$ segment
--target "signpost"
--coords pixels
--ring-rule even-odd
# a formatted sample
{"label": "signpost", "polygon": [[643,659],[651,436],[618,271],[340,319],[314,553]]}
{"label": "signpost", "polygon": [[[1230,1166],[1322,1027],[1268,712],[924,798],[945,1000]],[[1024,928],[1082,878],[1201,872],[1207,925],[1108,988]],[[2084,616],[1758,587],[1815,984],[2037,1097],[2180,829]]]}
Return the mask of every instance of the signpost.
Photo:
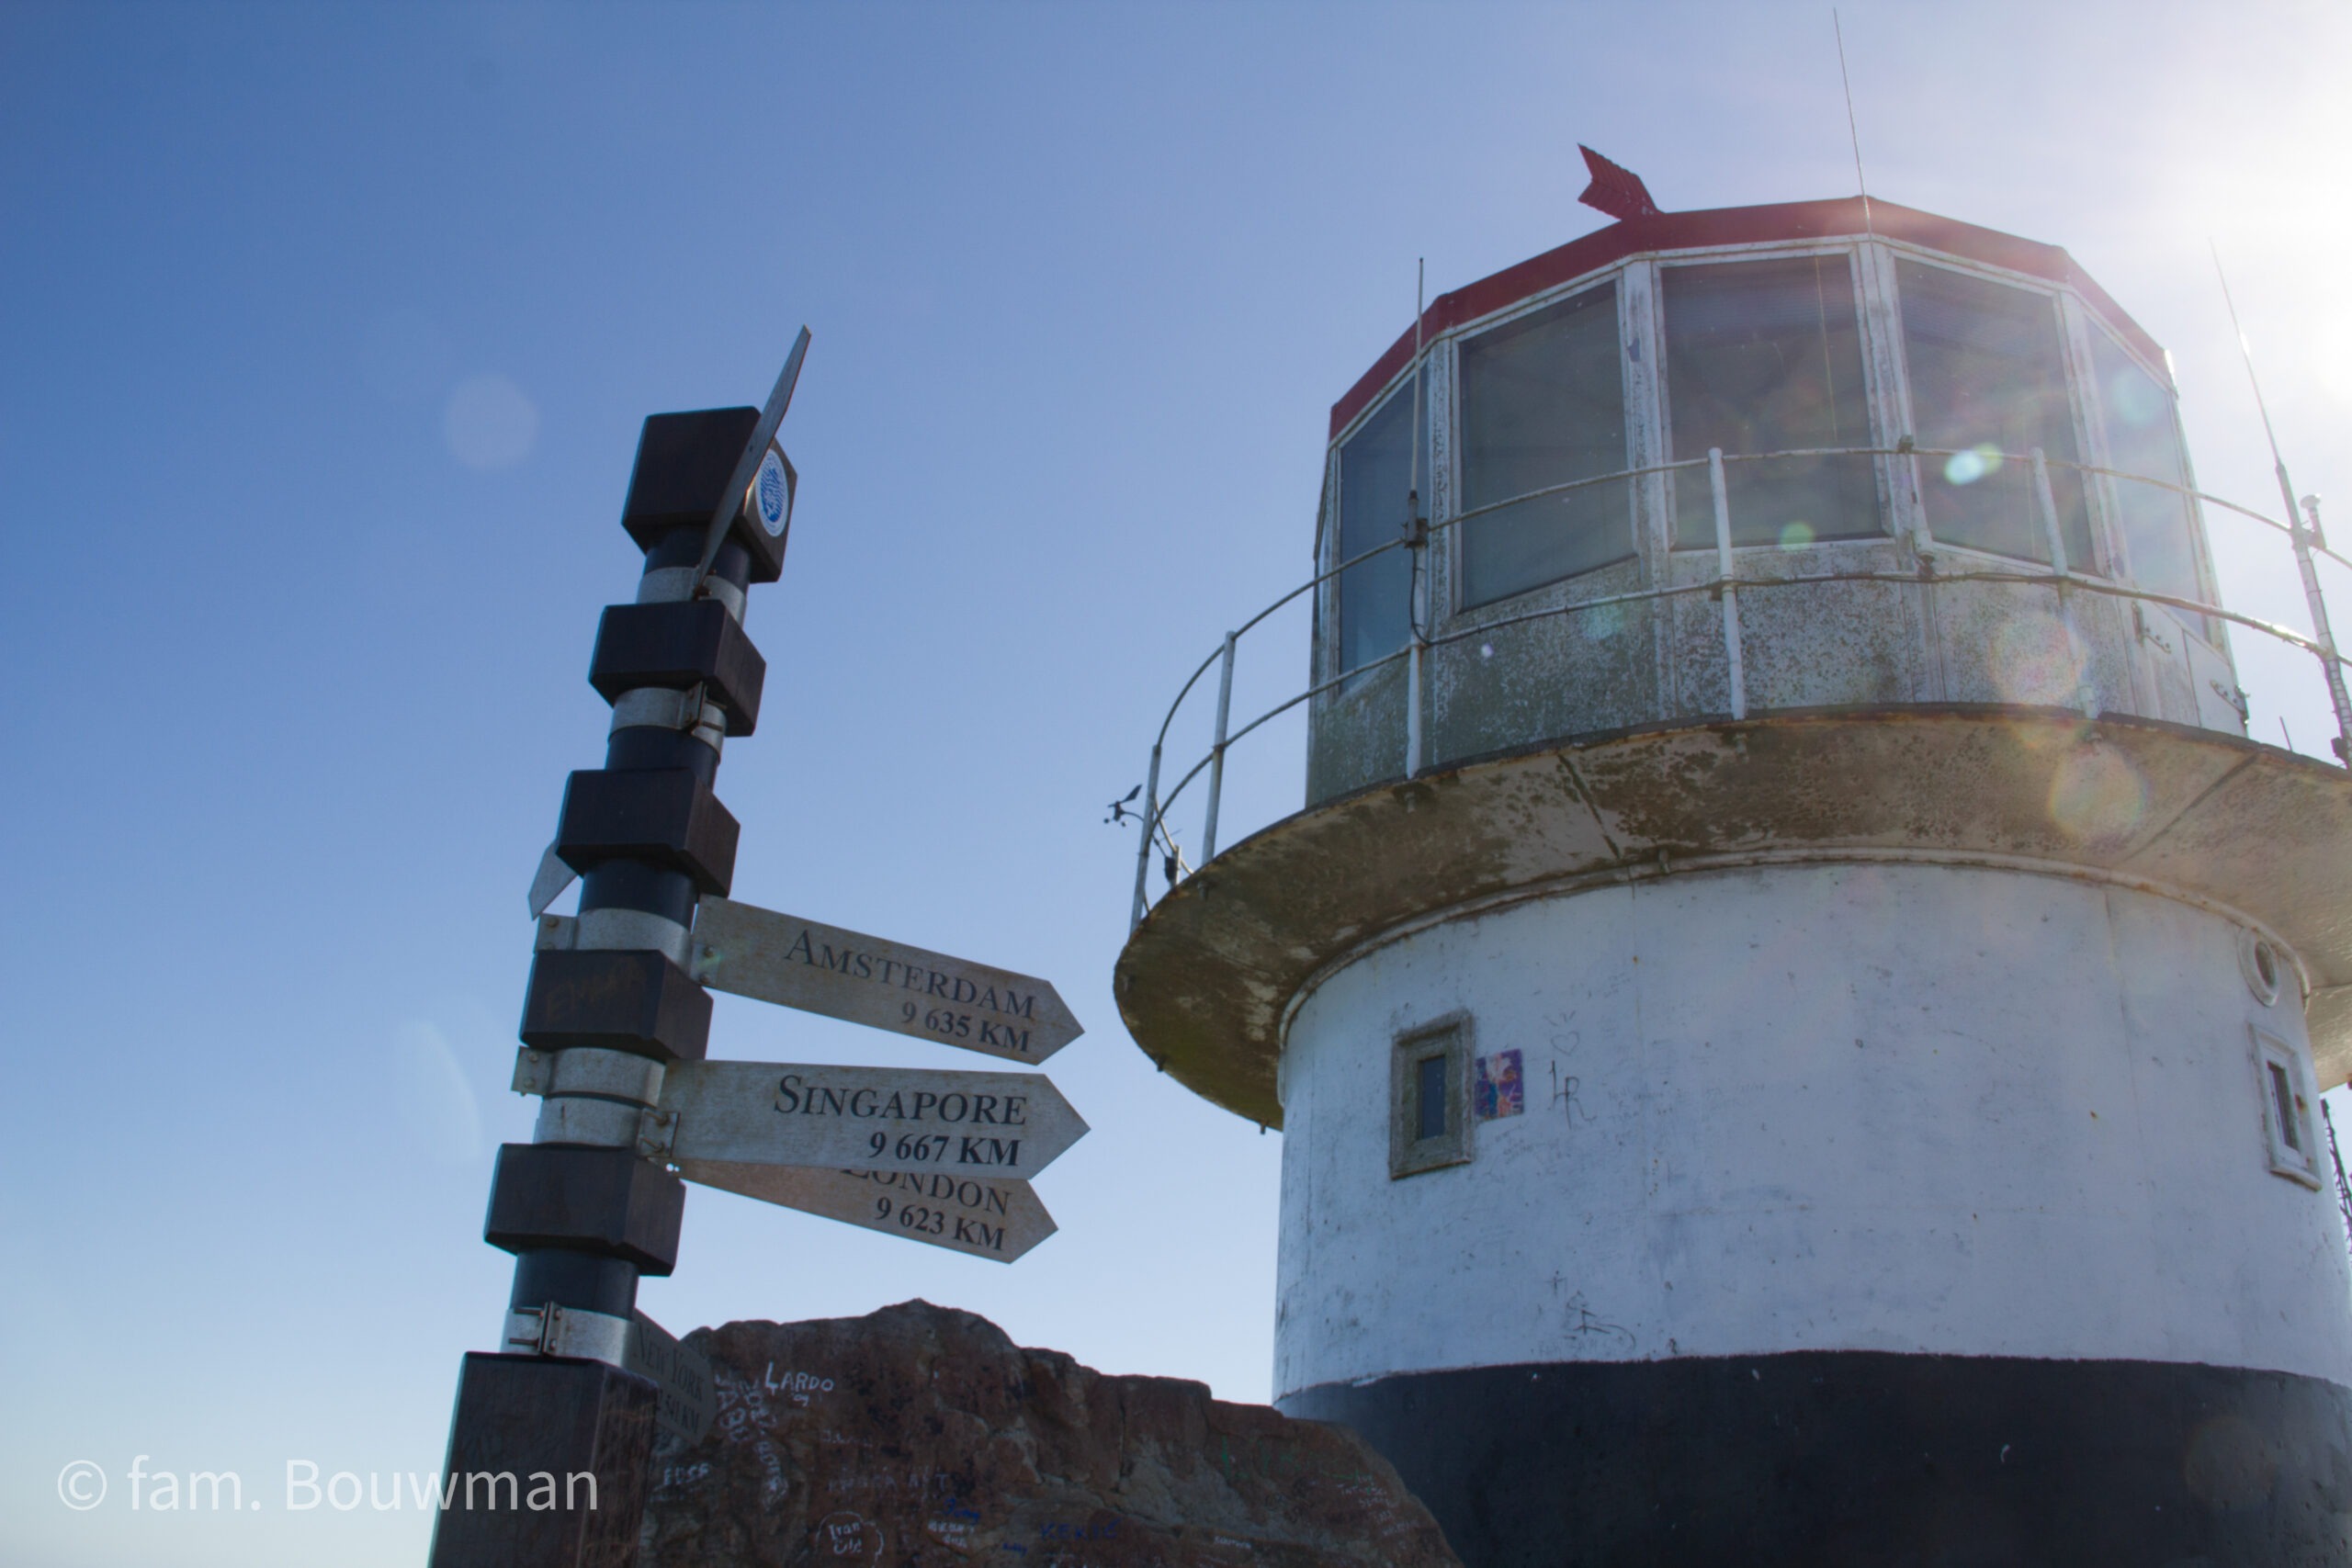
{"label": "signpost", "polygon": [[694,975],[706,987],[1012,1060],[1041,1063],[1083,1032],[1053,987],[1042,979],[718,897],[703,898],[693,931]]}
{"label": "signpost", "polygon": [[[501,1350],[465,1357],[445,1469],[451,1475],[559,1475],[587,1483],[585,1505],[440,1512],[430,1568],[622,1568],[636,1558],[655,1428],[693,1443],[710,1430],[715,1402],[710,1365],[635,1309],[639,1279],[671,1273],[678,1252],[685,1179],[969,1255],[1009,1263],[1056,1228],[1026,1181],[1086,1133],[1085,1123],[1042,1075],[707,1061],[713,987],[1023,1063],[1042,1062],[1081,1032],[1046,981],[729,901],[740,826],[713,792],[722,746],[754,732],[766,665],[742,628],[750,585],[780,576],[797,477],[776,440],[810,340],[803,328],[764,406],[656,414],[645,420],[620,521],[645,558],[633,600],[605,609],[588,677],[613,707],[603,767],[574,772],[528,899],[537,929],[514,1088],[544,1098],[532,1142],[501,1146],[483,1236],[516,1258]],[[582,890],[576,917],[548,912],[575,877]]]}
{"label": "signpost", "polygon": [[680,1163],[679,1173],[691,1181],[895,1235],[1007,1264],[1023,1256],[1058,1228],[1028,1182],[945,1172],[882,1172],[688,1160]]}

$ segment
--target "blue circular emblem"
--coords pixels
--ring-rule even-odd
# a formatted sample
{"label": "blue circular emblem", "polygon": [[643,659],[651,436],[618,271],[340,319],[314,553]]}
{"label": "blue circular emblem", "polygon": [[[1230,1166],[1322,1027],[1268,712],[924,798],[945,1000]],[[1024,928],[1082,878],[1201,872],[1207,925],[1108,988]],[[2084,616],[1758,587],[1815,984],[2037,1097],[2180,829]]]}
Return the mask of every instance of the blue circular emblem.
{"label": "blue circular emblem", "polygon": [[789,497],[782,464],[772,451],[763,461],[757,479],[756,491],[759,514],[764,530],[773,537],[782,535],[788,515]]}

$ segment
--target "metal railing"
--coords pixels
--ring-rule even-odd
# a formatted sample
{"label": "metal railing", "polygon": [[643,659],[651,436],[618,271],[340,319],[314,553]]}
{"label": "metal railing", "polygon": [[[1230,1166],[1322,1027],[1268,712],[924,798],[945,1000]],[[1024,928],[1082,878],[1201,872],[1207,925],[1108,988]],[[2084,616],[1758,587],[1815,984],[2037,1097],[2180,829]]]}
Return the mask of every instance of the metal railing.
{"label": "metal railing", "polygon": [[[1720,598],[1731,717],[1745,718],[1747,706],[1738,603],[1741,592],[1849,581],[1934,586],[1973,582],[2049,586],[2063,599],[2069,591],[2151,604],[2244,626],[2313,656],[2320,664],[2338,727],[2335,753],[2352,767],[2352,700],[2344,672],[2352,663],[2337,652],[2312,562],[2318,555],[2352,569],[2352,560],[2324,547],[2314,497],[2305,498],[2303,516],[2284,524],[2242,504],[2152,477],[2048,457],[2040,447],[2022,454],[1920,447],[1906,442],[1894,447],[1809,448],[1760,454],[1729,454],[1712,448],[1705,457],[1641,467],[1553,485],[1462,512],[1440,524],[1408,532],[1331,566],[1276,599],[1235,629],[1193,671],[1172,701],[1153,743],[1141,801],[1131,930],[1148,908],[1148,878],[1155,840],[1165,846],[1170,885],[1215,858],[1227,750],[1289,710],[1400,660],[1408,661],[1415,699],[1427,650],[1528,622],[1573,616],[1605,608],[1700,595]],[[1914,502],[1912,543],[1921,565],[1914,571],[1831,571],[1762,578],[1737,574],[1725,465],[1792,459],[1962,457],[2026,464],[2050,563],[2048,570],[1982,568],[1952,571],[1936,570],[1935,556],[1945,549],[1982,550],[1931,536],[1922,506]],[[1594,596],[1475,623],[1431,636],[1422,551],[1438,535],[1524,502],[1680,471],[1703,469],[1708,477],[1717,570],[1711,579]],[[2189,598],[2155,592],[2078,571],[2071,567],[2049,476],[2051,468],[2154,488],[2242,516],[2287,536],[2295,555],[2314,630],[2312,634]],[[1309,685],[1235,728],[1230,726],[1233,676],[1239,640],[1277,612],[1370,560],[1399,548],[1412,553],[1408,592],[1409,634],[1404,646]],[[1163,796],[1159,785],[1169,730],[1185,702],[1212,667],[1219,668],[1212,744]],[[1169,808],[1204,771],[1207,789],[1199,863],[1189,868],[1168,820]],[[1402,778],[1420,773],[1420,728],[1416,699],[1408,717]]]}

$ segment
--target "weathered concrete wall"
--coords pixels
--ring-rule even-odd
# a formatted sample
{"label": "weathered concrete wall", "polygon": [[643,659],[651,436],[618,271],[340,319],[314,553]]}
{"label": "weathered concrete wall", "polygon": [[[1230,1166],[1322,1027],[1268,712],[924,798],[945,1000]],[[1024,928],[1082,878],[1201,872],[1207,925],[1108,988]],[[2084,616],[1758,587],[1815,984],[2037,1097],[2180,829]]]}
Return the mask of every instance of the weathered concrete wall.
{"label": "weathered concrete wall", "polygon": [[1407,673],[1401,660],[1365,674],[1311,703],[1306,796],[1311,801],[1333,798],[1388,777],[1401,776],[1404,769]]}
{"label": "weathered concrete wall", "polygon": [[[1933,669],[1919,615],[1919,590],[1905,584],[1835,583],[1808,586],[1760,588],[1738,595],[1748,711],[1928,701],[1934,685]],[[1709,594],[1673,600],[1674,634],[1670,649],[1675,701],[1668,716],[1695,718],[1727,714],[1731,706],[1721,602]],[[1740,557],[1740,575],[1782,581],[1828,570],[1875,572],[1905,570],[1892,542],[1881,544],[1842,543],[1800,551],[1746,551]],[[1713,555],[1681,551],[1672,558],[1670,581],[1677,584],[1712,582],[1718,573]]]}
{"label": "weathered concrete wall", "polygon": [[[1285,1136],[1275,1387],[1283,1393],[1401,1372],[1510,1364],[1838,1350],[2174,1362],[2284,1371],[2352,1386],[2345,1234],[2332,1195],[2271,1172],[2251,1024],[2305,1049],[2293,998],[2266,1007],[2242,976],[2235,924],[2171,899],[2050,875],[1912,863],[1701,872],[1519,904],[1432,926],[1369,951],[1321,983],[1295,1015],[1281,1066]],[[1459,1009],[1473,1016],[1478,1055],[1520,1052],[1525,1111],[1476,1123],[1471,1163],[1393,1180],[1389,1174],[1389,1055],[1397,1032]]]}
{"label": "weathered concrete wall", "polygon": [[1631,728],[1654,722],[1661,705],[1654,625],[1659,610],[1652,604],[1613,605],[1498,626],[1489,623],[1534,611],[1638,588],[1638,564],[1631,560],[1455,618],[1453,630],[1476,628],[1470,636],[1430,650],[1427,671],[1427,753],[1431,760],[1476,757],[1521,746],[1530,735],[1581,734]]}

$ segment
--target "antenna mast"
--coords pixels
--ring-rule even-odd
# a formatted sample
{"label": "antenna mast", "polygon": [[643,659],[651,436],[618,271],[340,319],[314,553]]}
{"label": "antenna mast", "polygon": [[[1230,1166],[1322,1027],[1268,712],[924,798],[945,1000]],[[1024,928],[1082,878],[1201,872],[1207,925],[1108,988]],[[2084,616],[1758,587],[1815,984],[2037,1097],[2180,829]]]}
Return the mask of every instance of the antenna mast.
{"label": "antenna mast", "polygon": [[2274,471],[2287,513],[2288,529],[2299,569],[2329,693],[2339,729],[2331,745],[2340,761],[2352,768],[2352,694],[2348,693],[2316,572],[2312,546],[2325,547],[2319,522],[2319,496],[2296,499],[2259,385],[2248,341],[2243,332],[2215,242],[2208,238],[2233,332],[2236,335],[2274,461]]}
{"label": "antenna mast", "polygon": [[1833,29],[1835,34],[1851,143],[1857,173],[1857,176],[1867,232],[1874,234],[1871,206],[1859,141],[1859,135],[1845,52],[1842,40],[1842,28],[1837,8],[1833,7]]}

